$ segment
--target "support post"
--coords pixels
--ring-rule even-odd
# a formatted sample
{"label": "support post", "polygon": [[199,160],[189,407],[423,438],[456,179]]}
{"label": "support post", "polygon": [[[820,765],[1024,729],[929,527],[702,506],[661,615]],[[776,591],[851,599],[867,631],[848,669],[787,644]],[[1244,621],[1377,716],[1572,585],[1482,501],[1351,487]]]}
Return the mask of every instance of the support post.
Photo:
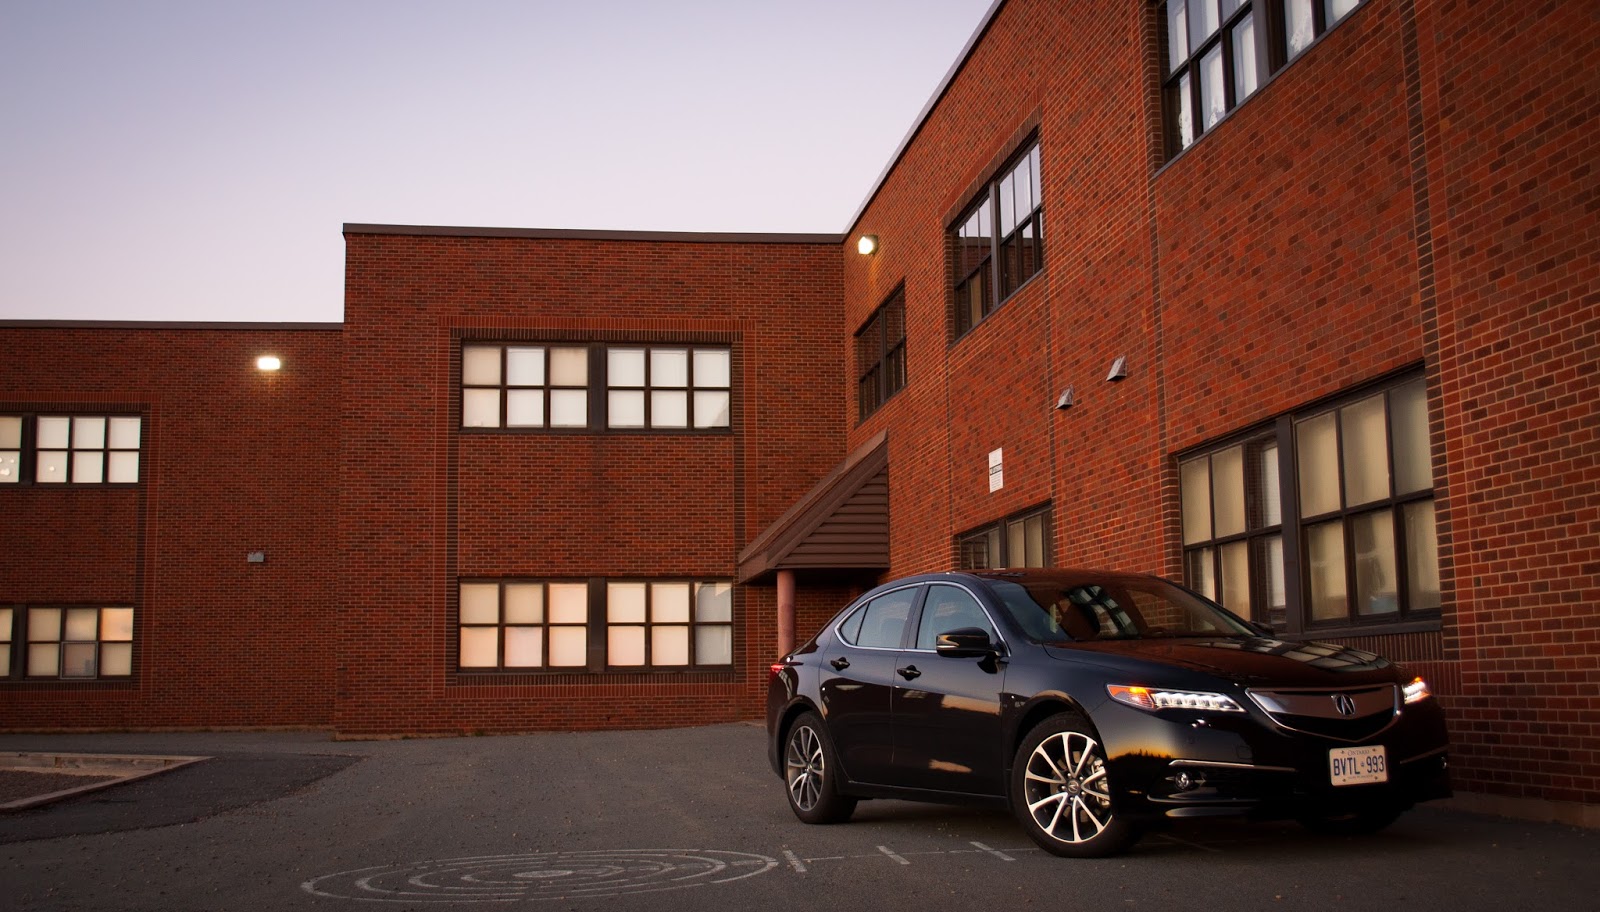
{"label": "support post", "polygon": [[795,648],[795,612],[796,590],[794,574],[792,570],[778,570],[777,575],[777,643],[779,656],[786,655]]}

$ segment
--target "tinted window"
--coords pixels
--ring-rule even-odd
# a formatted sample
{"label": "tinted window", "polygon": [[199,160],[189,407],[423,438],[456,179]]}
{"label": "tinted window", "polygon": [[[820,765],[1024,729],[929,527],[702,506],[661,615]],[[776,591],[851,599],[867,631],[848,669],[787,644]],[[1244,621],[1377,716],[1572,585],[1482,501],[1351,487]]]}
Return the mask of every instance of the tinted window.
{"label": "tinted window", "polygon": [[[855,635],[854,644],[865,647],[896,648],[900,646],[902,637],[917,590],[913,587],[887,593],[870,601],[855,614],[863,617],[858,631]],[[849,622],[856,620],[854,614]]]}
{"label": "tinted window", "polygon": [[1233,616],[1179,588],[1155,579],[1108,582],[1078,581],[1068,583],[1033,581],[1023,584],[998,580],[991,584],[1014,618],[1029,636],[1038,641],[1124,639],[1170,636],[1253,636],[1257,634]]}
{"label": "tinted window", "polygon": [[973,627],[985,630],[992,640],[999,639],[985,612],[971,594],[958,587],[946,585],[930,586],[925,600],[915,648],[930,650],[935,649],[938,635],[956,629]]}

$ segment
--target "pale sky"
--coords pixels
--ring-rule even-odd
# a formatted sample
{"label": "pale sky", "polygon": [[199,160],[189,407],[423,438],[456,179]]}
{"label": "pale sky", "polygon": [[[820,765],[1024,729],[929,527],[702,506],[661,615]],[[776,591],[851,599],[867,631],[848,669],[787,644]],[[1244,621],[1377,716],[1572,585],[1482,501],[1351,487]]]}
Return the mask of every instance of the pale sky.
{"label": "pale sky", "polygon": [[842,232],[993,0],[121,0],[0,0],[0,319],[246,321],[340,321],[342,315],[343,223],[679,231]]}

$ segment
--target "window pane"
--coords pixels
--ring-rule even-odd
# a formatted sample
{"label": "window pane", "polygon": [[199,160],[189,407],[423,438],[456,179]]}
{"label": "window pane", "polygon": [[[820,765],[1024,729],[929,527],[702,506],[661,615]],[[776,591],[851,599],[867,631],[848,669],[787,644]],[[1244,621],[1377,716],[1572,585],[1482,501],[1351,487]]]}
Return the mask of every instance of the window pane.
{"label": "window pane", "polygon": [[20,479],[20,453],[16,451],[10,452],[0,452],[0,483],[17,483]]}
{"label": "window pane", "polygon": [[550,427],[587,427],[587,393],[582,390],[566,390],[559,389],[550,391]]}
{"label": "window pane", "polygon": [[553,583],[548,586],[549,621],[553,624],[583,624],[587,622],[588,610],[588,592],[587,585],[582,583]]}
{"label": "window pane", "polygon": [[732,621],[732,585],[724,583],[706,583],[697,585],[695,589],[696,599],[695,620],[703,622],[712,621]]}
{"label": "window pane", "polygon": [[508,427],[542,427],[544,423],[544,391],[540,389],[515,389],[507,391],[507,409],[506,422]]}
{"label": "window pane", "polygon": [[549,664],[553,667],[570,667],[587,665],[587,631],[586,627],[565,626],[549,628],[550,644],[550,657]]}
{"label": "window pane", "polygon": [[1222,579],[1220,588],[1222,605],[1245,618],[1252,618],[1252,608],[1250,587],[1249,544],[1243,540],[1222,546],[1220,550]]}
{"label": "window pane", "polygon": [[1044,529],[1044,517],[1040,515],[1031,517],[1026,520],[1026,540],[1025,567],[1046,567],[1045,554]]}
{"label": "window pane", "polygon": [[74,449],[100,449],[105,447],[105,439],[106,419],[102,417],[80,417],[73,419],[72,432],[72,445]]}
{"label": "window pane", "polygon": [[668,390],[652,390],[651,395],[651,427],[682,428],[688,427],[688,395],[686,391]]}
{"label": "window pane", "polygon": [[1351,507],[1387,498],[1390,493],[1384,397],[1379,394],[1340,409],[1345,481],[1345,503]]}
{"label": "window pane", "polygon": [[505,631],[505,659],[503,664],[507,667],[541,667],[542,657],[544,630],[539,627],[508,627]]}
{"label": "window pane", "polygon": [[462,381],[464,385],[477,386],[496,386],[500,384],[501,368],[501,349],[497,347],[474,347],[463,348],[462,373]]}
{"label": "window pane", "polygon": [[694,396],[694,427],[701,428],[730,427],[730,393],[723,391],[695,391]]}
{"label": "window pane", "polygon": [[99,610],[93,608],[75,609],[66,610],[65,639],[71,641],[95,641],[98,637],[98,622]]}
{"label": "window pane", "polygon": [[1020,520],[1007,523],[1007,549],[1005,567],[1021,567],[1026,566],[1026,544],[1024,523]]}
{"label": "window pane", "polygon": [[114,452],[109,453],[109,460],[107,468],[107,481],[111,483],[136,483],[138,479],[139,453],[136,451]]}
{"label": "window pane", "polygon": [[696,349],[693,354],[694,383],[698,387],[729,387],[731,374],[730,363],[731,359],[729,350],[709,349]]}
{"label": "window pane", "polygon": [[1211,457],[1212,497],[1214,536],[1219,538],[1245,532],[1244,471],[1243,448],[1236,446],[1216,453]]}
{"label": "window pane", "polygon": [[550,381],[551,386],[584,387],[588,384],[587,349],[581,348],[552,348],[548,353]]}
{"label": "window pane", "polygon": [[496,389],[463,389],[462,427],[499,427],[499,401],[500,391]]}
{"label": "window pane", "polygon": [[645,349],[634,349],[612,348],[607,351],[608,371],[607,384],[612,387],[646,387],[645,370]]}
{"label": "window pane", "polygon": [[1186,148],[1194,142],[1194,125],[1189,75],[1185,72],[1170,91],[1176,96],[1169,101],[1169,109],[1176,110],[1176,124],[1180,148]]}
{"label": "window pane", "polygon": [[607,618],[609,623],[643,623],[646,619],[646,583],[609,583],[607,587]]}
{"label": "window pane", "polygon": [[58,644],[51,643],[40,645],[33,645],[29,647],[27,668],[25,673],[30,676],[51,677],[59,677],[60,661],[60,648]]}
{"label": "window pane", "polygon": [[133,637],[133,626],[134,608],[106,608],[101,610],[99,638],[103,641],[131,641]]}
{"label": "window pane", "polygon": [[676,349],[655,349],[650,352],[650,385],[654,387],[686,387],[688,383],[688,354],[686,350]]}
{"label": "window pane", "polygon": [[1183,544],[1192,544],[1211,539],[1210,471],[1208,458],[1202,457],[1182,464],[1180,468],[1180,483],[1182,506]]}
{"label": "window pane", "polygon": [[8,607],[0,607],[0,654],[7,653],[6,644],[11,642],[13,634],[14,610]]}
{"label": "window pane", "polygon": [[0,449],[21,449],[21,431],[22,419],[18,416],[0,416]]}
{"label": "window pane", "polygon": [[65,417],[39,417],[36,423],[37,440],[36,445],[41,448],[56,449],[67,449],[70,427],[70,419]]}
{"label": "window pane", "polygon": [[608,395],[608,422],[611,427],[618,428],[645,427],[644,392],[641,390],[611,390]]}
{"label": "window pane", "polygon": [[541,347],[511,347],[506,350],[506,360],[507,386],[542,386],[545,381],[545,350]]}
{"label": "window pane", "polygon": [[1253,606],[1256,612],[1254,620],[1281,628],[1286,622],[1287,596],[1282,537],[1274,535],[1269,537],[1257,539],[1252,542],[1253,571],[1255,575],[1258,600]]}
{"label": "window pane", "polygon": [[1188,56],[1187,0],[1168,0],[1167,9],[1167,31],[1169,51],[1168,73],[1174,71],[1180,67]]}
{"label": "window pane", "polygon": [[1355,517],[1351,520],[1355,563],[1357,611],[1362,617],[1398,613],[1398,585],[1392,512],[1384,510]]}
{"label": "window pane", "polygon": [[1043,202],[1042,189],[1041,158],[1040,146],[1035,144],[1029,155],[1030,163],[1030,175],[1032,183],[1032,198],[1036,208],[1042,207]]}
{"label": "window pane", "polygon": [[1326,15],[1325,20],[1329,27],[1338,22],[1358,5],[1361,0],[1328,0],[1326,8]]}
{"label": "window pane", "polygon": [[11,653],[8,643],[5,648],[0,648],[0,678],[7,677],[11,674]]}
{"label": "window pane", "polygon": [[916,593],[916,588],[908,588],[880,596],[869,603],[858,641],[858,645],[885,648],[897,648],[900,644],[910,607]]}
{"label": "window pane", "polygon": [[1025,220],[1031,213],[1037,204],[1033,192],[1034,182],[1029,172],[1031,167],[1031,156],[1024,156],[1017,165],[1014,173],[1016,178],[1015,185],[1017,216],[1019,222]]}
{"label": "window pane", "polygon": [[1256,65],[1254,25],[1254,17],[1248,14],[1232,32],[1234,73],[1235,104],[1241,103],[1258,89],[1258,75]]}
{"label": "window pane", "polygon": [[653,623],[687,623],[690,619],[689,583],[656,583],[651,585],[651,593],[650,618]]}
{"label": "window pane", "polygon": [[63,678],[93,678],[96,674],[98,645],[94,643],[77,643],[65,645],[62,649],[62,665],[60,673]]}
{"label": "window pane", "polygon": [[1425,380],[1419,379],[1394,389],[1390,394],[1390,420],[1393,437],[1395,482],[1396,494],[1404,494],[1432,488],[1431,450]]}
{"label": "window pane", "polygon": [[1217,0],[1189,0],[1190,43],[1196,48],[1218,29],[1219,22],[1217,7]]}
{"label": "window pane", "polygon": [[104,475],[104,453],[99,451],[72,452],[72,482],[77,483],[99,483],[103,481]]}
{"label": "window pane", "polygon": [[46,452],[42,451],[37,454],[37,465],[35,481],[42,483],[63,483],[67,481],[67,469],[68,457],[65,451]]}
{"label": "window pane", "polygon": [[1225,78],[1222,55],[1222,48],[1219,43],[1203,57],[1200,70],[1202,98],[1202,108],[1204,129],[1209,130],[1218,122],[1226,111]]}
{"label": "window pane", "polygon": [[1203,596],[1215,600],[1218,596],[1215,584],[1214,556],[1212,548],[1203,548],[1186,552],[1186,577],[1189,587]]}
{"label": "window pane", "polygon": [[132,653],[132,643],[110,643],[101,646],[101,657],[99,673],[101,677],[122,677],[131,675]]}
{"label": "window pane", "polygon": [[651,631],[651,664],[658,666],[684,666],[689,664],[689,628],[685,626],[655,626]]}
{"label": "window pane", "polygon": [[1309,573],[1313,620],[1320,621],[1344,619],[1348,617],[1346,571],[1342,522],[1335,521],[1308,527],[1307,532],[1307,551],[1309,559]]}
{"label": "window pane", "polygon": [[1285,0],[1285,28],[1287,43],[1287,56],[1292,59],[1307,47],[1314,37],[1314,22],[1312,16],[1312,0]]}
{"label": "window pane", "polygon": [[506,624],[535,624],[542,623],[544,619],[543,603],[544,599],[543,585],[537,584],[507,584],[504,588],[505,601],[504,620]]}
{"label": "window pane", "polygon": [[1282,521],[1281,491],[1279,469],[1279,451],[1276,442],[1262,446],[1257,454],[1260,484],[1258,495],[1261,522],[1257,528],[1279,525]]}
{"label": "window pane", "polygon": [[460,631],[460,648],[459,663],[462,668],[495,667],[497,663],[498,635],[498,627],[462,627]]}
{"label": "window pane", "polygon": [[645,628],[641,626],[613,626],[608,628],[607,653],[607,664],[614,666],[642,666],[645,661]]}
{"label": "window pane", "polygon": [[493,583],[483,584],[462,583],[460,587],[460,602],[459,611],[461,624],[494,624],[499,622],[499,586]]}
{"label": "window pane", "polygon": [[141,419],[137,417],[114,417],[109,420],[108,444],[111,449],[120,449],[127,450],[138,449],[140,445],[141,427]]}
{"label": "window pane", "polygon": [[695,632],[695,662],[700,665],[725,665],[732,664],[732,626],[722,625],[696,627]]}
{"label": "window pane", "polygon": [[998,190],[1000,209],[999,234],[1003,236],[1009,234],[1014,230],[1016,223],[1016,212],[1014,204],[1014,174],[1007,174],[1001,181]]}
{"label": "window pane", "polygon": [[1302,515],[1313,516],[1334,511],[1340,508],[1338,474],[1336,416],[1332,412],[1299,423],[1295,432],[1298,453],[1300,498]]}
{"label": "window pane", "polygon": [[57,641],[61,639],[62,610],[52,608],[34,608],[28,610],[28,627],[27,638],[31,642]]}
{"label": "window pane", "polygon": [[1438,610],[1441,606],[1437,534],[1434,502],[1429,500],[1406,505],[1403,509],[1408,578],[1408,609],[1413,612]]}

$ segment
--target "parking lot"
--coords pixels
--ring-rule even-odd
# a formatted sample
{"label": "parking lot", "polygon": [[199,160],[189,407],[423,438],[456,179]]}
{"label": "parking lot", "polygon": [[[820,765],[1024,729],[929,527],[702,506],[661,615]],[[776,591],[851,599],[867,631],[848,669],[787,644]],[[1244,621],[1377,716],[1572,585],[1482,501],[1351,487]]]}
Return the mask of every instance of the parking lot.
{"label": "parking lot", "polygon": [[34,810],[0,816],[0,870],[6,907],[22,910],[189,910],[502,908],[700,910],[707,908],[926,909],[1046,906],[1103,909],[1536,909],[1545,912],[1594,908],[1600,885],[1596,832],[1423,808],[1373,838],[1317,837],[1287,823],[1250,824],[1232,820],[1185,821],[1146,837],[1125,857],[1090,861],[1061,860],[1039,852],[1004,813],[898,802],[863,802],[851,824],[811,828],[794,820],[765,761],[762,729],[749,724],[694,729],[372,742],[334,742],[319,734],[171,734],[0,736],[0,750],[205,755],[212,760]]}

